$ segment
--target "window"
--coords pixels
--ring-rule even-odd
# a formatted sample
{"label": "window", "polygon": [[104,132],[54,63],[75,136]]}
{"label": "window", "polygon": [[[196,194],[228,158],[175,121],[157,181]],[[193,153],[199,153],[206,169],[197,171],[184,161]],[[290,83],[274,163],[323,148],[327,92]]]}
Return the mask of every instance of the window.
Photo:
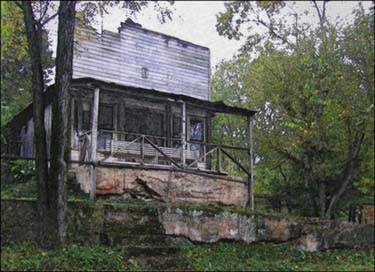
{"label": "window", "polygon": [[[105,105],[101,104],[100,106],[99,104],[98,123],[98,129],[101,130],[113,130],[113,106],[111,105]],[[106,145],[106,143],[112,139],[112,132],[100,131],[98,135],[98,148],[100,149],[104,149]]]}
{"label": "window", "polygon": [[112,130],[113,128],[113,106],[109,105],[101,105],[99,106],[98,123],[98,127],[99,129],[103,129]]}
{"label": "window", "polygon": [[82,105],[82,129],[86,130],[90,130],[91,126],[91,104],[87,102],[84,102]]}
{"label": "window", "polygon": [[144,67],[142,67],[141,71],[142,69],[142,78],[146,79],[147,77],[148,79],[148,68]]}
{"label": "window", "polygon": [[[91,122],[90,124],[91,116],[91,107],[90,103],[86,102],[83,102],[82,105],[82,113],[81,117],[82,127],[83,130],[90,130],[91,128]],[[74,105],[74,128],[77,129],[78,129],[78,119],[79,114],[78,109],[78,102],[76,99]]]}
{"label": "window", "polygon": [[[130,133],[141,134],[152,136],[164,136],[164,114],[156,111],[151,110],[147,108],[129,108],[124,110],[125,120],[123,130]],[[160,139],[156,138],[152,140],[157,144],[161,145],[163,141]],[[138,136],[132,135],[128,135],[126,140],[133,140]],[[149,137],[151,139],[153,138]]]}
{"label": "window", "polygon": [[[182,128],[181,123],[182,122],[181,117],[174,115],[173,114],[172,134],[172,138],[179,139],[181,139]],[[173,140],[172,142],[172,146],[177,148],[181,146],[181,140]]]}
{"label": "window", "polygon": [[[190,119],[190,141],[204,142],[204,124],[202,120],[194,119]],[[196,150],[200,151],[202,147],[200,144],[190,144],[190,150],[196,151]]]}

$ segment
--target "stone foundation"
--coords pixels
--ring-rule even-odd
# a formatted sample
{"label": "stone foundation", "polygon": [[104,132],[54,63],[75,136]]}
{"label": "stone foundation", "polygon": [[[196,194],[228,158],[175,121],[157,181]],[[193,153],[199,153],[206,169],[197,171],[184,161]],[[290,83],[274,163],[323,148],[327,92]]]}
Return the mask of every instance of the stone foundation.
{"label": "stone foundation", "polygon": [[[241,182],[232,180],[214,175],[202,175],[190,173],[180,172],[176,170],[161,170],[139,169],[98,166],[97,166],[96,169],[96,195],[99,196],[122,200],[131,199],[144,199],[155,200],[163,202],[177,203],[181,202],[228,205],[245,206],[248,199],[247,186],[245,181]],[[88,192],[90,185],[89,165],[75,168],[77,179],[84,191]]]}

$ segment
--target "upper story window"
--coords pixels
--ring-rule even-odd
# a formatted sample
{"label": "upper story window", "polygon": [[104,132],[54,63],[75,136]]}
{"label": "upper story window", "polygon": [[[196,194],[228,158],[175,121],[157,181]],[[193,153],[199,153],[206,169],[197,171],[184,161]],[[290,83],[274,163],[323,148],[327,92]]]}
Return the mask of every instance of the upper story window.
{"label": "upper story window", "polygon": [[142,78],[146,79],[147,77],[148,79],[148,68],[144,67],[143,66],[141,70],[142,72]]}

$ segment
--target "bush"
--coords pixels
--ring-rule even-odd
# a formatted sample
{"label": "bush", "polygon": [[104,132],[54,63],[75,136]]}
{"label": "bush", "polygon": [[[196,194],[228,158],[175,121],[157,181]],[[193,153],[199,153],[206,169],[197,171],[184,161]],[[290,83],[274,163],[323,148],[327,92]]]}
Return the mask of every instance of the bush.
{"label": "bush", "polygon": [[34,161],[20,160],[9,161],[10,166],[10,170],[11,176],[12,176],[15,183],[25,183],[33,179],[35,179],[35,163]]}

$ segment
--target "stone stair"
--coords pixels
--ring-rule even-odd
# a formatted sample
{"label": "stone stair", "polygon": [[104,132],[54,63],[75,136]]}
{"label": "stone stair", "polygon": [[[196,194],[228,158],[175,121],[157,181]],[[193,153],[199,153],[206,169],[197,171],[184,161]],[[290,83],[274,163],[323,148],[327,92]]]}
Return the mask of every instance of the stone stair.
{"label": "stone stair", "polygon": [[127,258],[142,270],[151,271],[188,271],[188,261],[182,256],[178,246],[171,236],[166,236],[163,228],[158,219],[157,208],[152,206],[130,205],[106,205],[104,209],[104,233],[102,237],[102,241],[109,246],[115,246],[123,248]]}

